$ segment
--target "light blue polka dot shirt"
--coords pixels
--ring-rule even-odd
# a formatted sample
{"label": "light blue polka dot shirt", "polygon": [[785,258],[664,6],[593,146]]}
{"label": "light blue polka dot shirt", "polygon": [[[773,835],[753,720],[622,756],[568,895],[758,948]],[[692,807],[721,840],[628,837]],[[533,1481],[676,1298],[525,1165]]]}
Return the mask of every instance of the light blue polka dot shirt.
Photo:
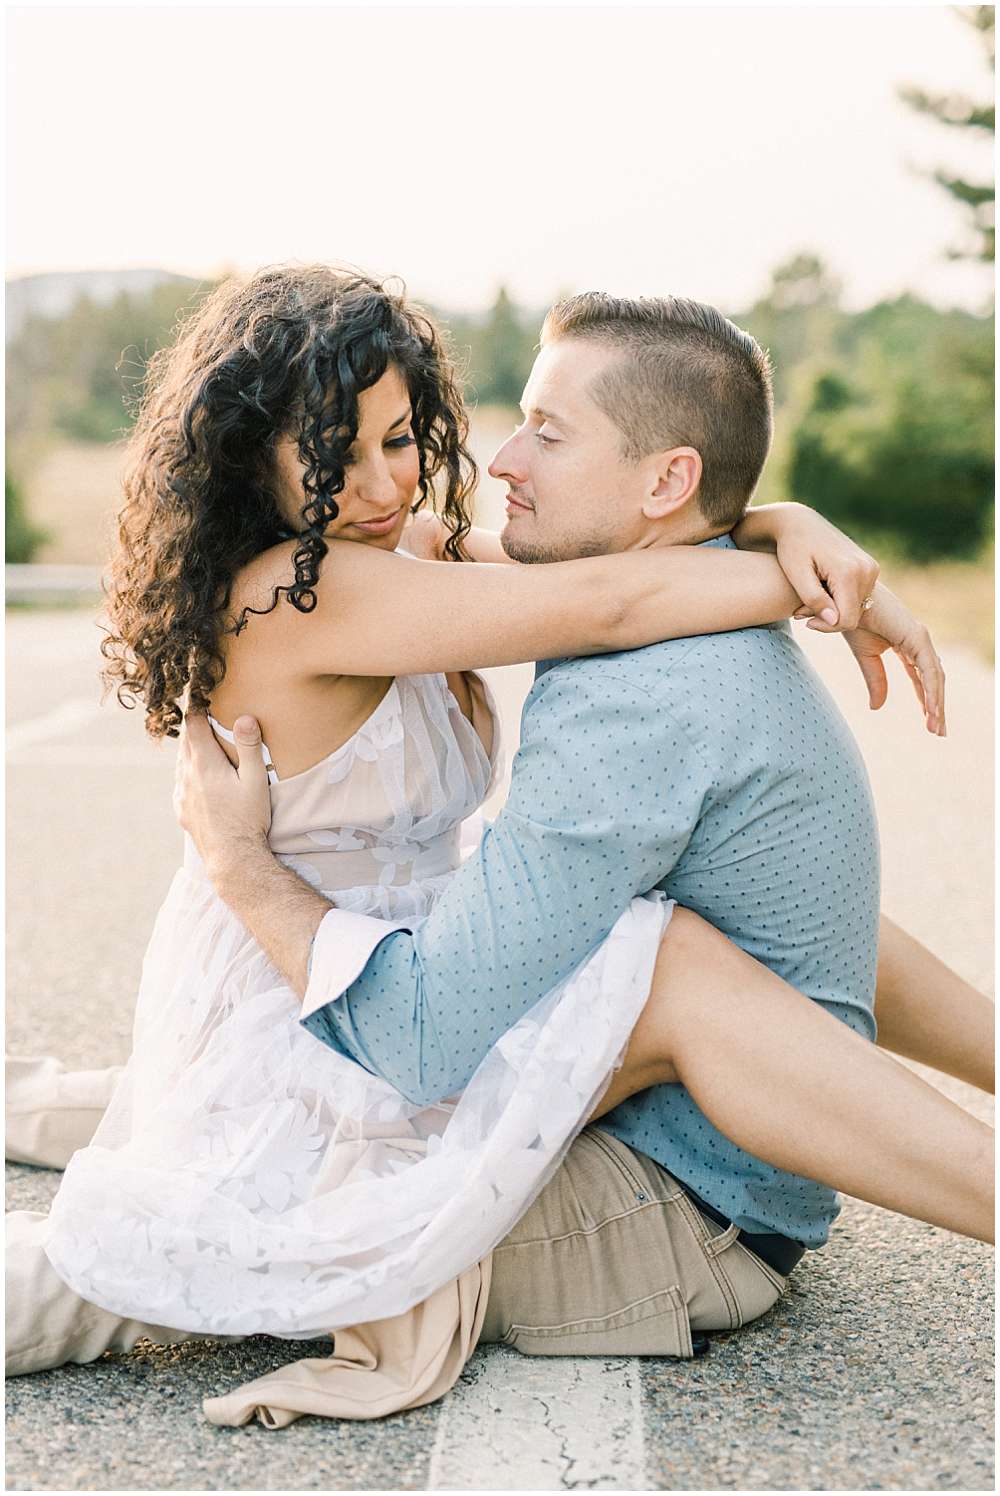
{"label": "light blue polka dot shirt", "polygon": [[[656,887],[700,915],[864,1038],[872,1039],[880,892],[877,829],[867,774],[850,730],[784,625],[663,642],[645,649],[543,665],[525,706],[508,803],[416,933],[395,932],[381,943],[347,994],[304,1020],[317,1037],[381,1074],[412,1099],[435,1101],[462,1089],[493,1042],[596,947],[634,896]],[[814,1248],[823,1244],[839,1207],[833,1190],[762,1163],[719,1134],[680,1084],[647,1089],[602,1118],[600,1126],[657,1161],[746,1231],[780,1232]]]}

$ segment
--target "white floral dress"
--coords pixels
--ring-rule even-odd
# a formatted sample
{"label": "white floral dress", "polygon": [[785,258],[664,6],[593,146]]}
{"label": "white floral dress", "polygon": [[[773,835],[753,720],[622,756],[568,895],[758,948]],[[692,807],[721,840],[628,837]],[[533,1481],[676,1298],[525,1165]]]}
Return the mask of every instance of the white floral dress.
{"label": "white floral dress", "polygon": [[[51,1212],[46,1251],[57,1272],[82,1297],[120,1315],[192,1332],[307,1337],[404,1312],[490,1252],[515,1223],[561,1160],[611,1076],[645,1000],[669,905],[659,897],[636,900],[598,950],[497,1042],[459,1099],[431,1107],[414,1107],[385,1082],[318,1042],[300,1024],[296,998],[207,880],[191,846],[158,917],[145,959],[135,1019],[133,1056],[94,1141],[71,1159]],[[483,681],[471,676],[474,723],[464,716],[443,675],[398,678],[371,717],[348,743],[306,772],[272,784],[271,845],[277,856],[343,908],[388,919],[420,920],[459,864],[462,826],[489,792],[499,761],[497,718]]]}

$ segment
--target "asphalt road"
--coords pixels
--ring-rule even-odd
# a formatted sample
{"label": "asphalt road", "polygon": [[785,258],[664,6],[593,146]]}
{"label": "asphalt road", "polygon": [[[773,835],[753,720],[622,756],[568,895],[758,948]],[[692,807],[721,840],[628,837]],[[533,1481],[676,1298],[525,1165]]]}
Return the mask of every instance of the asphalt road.
{"label": "asphalt road", "polygon": [[[716,1340],[702,1361],[529,1361],[499,1349],[476,1355],[455,1392],[443,1404],[367,1425],[306,1420],[281,1433],[211,1428],[200,1416],[200,1401],[303,1351],[261,1338],[235,1346],[140,1347],[133,1354],[13,1381],[8,1387],[7,1485],[14,1490],[761,1489],[992,1490],[992,1251],[848,1200],[826,1250],[806,1256],[784,1300],[759,1325]],[[95,675],[96,630],[85,614],[30,611],[8,616],[8,1048],[90,1066],[122,1060],[127,1053],[133,996],[151,920],[178,860],[180,840],[169,811],[173,748],[146,744],[138,714],[99,704]],[[884,839],[885,908],[974,982],[991,981],[992,889],[991,773],[992,671],[961,650],[948,650],[951,737],[944,743],[923,736],[906,681],[896,672],[891,703],[878,718],[864,711],[861,685],[841,644],[807,637],[808,648],[852,721],[871,769]],[[8,1167],[8,1205],[43,1209],[59,1181],[51,1172]],[[514,715],[527,678],[523,671],[500,680],[505,706]],[[946,1082],[948,1092],[986,1117],[991,1105],[977,1092]]]}

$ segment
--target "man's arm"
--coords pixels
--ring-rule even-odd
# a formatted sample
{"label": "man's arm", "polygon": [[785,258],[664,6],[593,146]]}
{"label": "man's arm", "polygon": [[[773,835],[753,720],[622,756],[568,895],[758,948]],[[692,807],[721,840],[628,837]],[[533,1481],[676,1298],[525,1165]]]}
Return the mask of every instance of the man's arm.
{"label": "man's arm", "polygon": [[[953,1076],[993,1094],[994,1086],[993,1034],[995,1011],[990,1001],[885,916],[881,917],[875,1015],[878,1023],[878,1046]],[[222,898],[243,918],[270,959],[301,998],[308,985],[309,953],[322,921],[333,906],[272,856],[263,837],[241,831],[240,836],[224,835],[219,845],[228,849],[206,866]],[[243,801],[251,818],[258,816],[253,795],[268,783],[259,758],[260,735],[255,724],[238,739],[242,748],[239,776]],[[234,776],[227,760],[212,742],[221,762],[215,765],[206,757],[207,779],[217,767],[231,789]]]}
{"label": "man's arm", "polygon": [[552,670],[536,684],[526,707],[508,802],[494,824],[486,829],[478,852],[457,871],[432,911],[412,932],[373,928],[363,970],[354,953],[343,963],[337,951],[339,914],[330,915],[320,932],[303,1021],[314,1035],[388,1080],[409,1099],[427,1104],[462,1090],[483,1058],[505,1032],[592,953],[633,898],[660,883],[680,856],[697,822],[709,776],[696,749],[659,700],[631,684],[617,667],[589,662]]}
{"label": "man's arm", "polygon": [[271,962],[301,999],[304,995],[308,984],[311,947],[323,918],[334,908],[325,898],[277,860],[265,845],[257,844],[230,866],[218,869],[212,880],[221,897],[247,926]]}
{"label": "man's arm", "polygon": [[[697,751],[658,700],[632,685],[613,667],[590,662],[549,672],[536,686],[528,703],[507,806],[485,834],[479,851],[458,870],[433,910],[413,932],[337,910],[329,915],[317,944],[305,1021],[315,1035],[389,1080],[413,1100],[439,1100],[462,1088],[495,1041],[594,950],[633,897],[661,882],[683,850],[699,816],[708,776]],[[220,834],[216,819],[226,790],[220,784],[204,786],[199,803],[182,815],[220,892],[294,986],[301,992],[309,943],[329,905],[263,854],[263,820],[258,807],[251,837]],[[337,928],[352,942],[360,925],[371,926],[370,959],[352,965],[346,992]],[[228,761],[220,754],[218,773],[234,778]]]}

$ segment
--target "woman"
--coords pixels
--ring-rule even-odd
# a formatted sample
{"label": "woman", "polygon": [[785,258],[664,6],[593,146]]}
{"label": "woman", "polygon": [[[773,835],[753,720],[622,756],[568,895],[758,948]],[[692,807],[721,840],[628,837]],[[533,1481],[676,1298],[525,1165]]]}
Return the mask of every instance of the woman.
{"label": "woman", "polygon": [[[135,433],[111,597],[110,679],[144,703],[152,736],[176,733],[184,691],[193,710],[213,710],[218,731],[250,699],[263,719],[276,801],[271,844],[342,906],[402,919],[424,914],[456,865],[458,826],[485,797],[499,761],[495,716],[472,666],[634,647],[663,638],[777,621],[802,604],[770,557],[681,550],[595,558],[543,568],[423,566],[394,555],[410,514],[440,481],[447,556],[455,561],[470,530],[466,502],[473,478],[460,399],[436,332],[426,319],[371,281],[323,269],[265,271],[243,286],[225,285],[192,316],[175,347],[158,357]],[[161,912],[143,971],[133,1058],[92,1147],[75,1158],[54,1207],[46,1251],[63,1279],[95,1305],[192,1332],[305,1336],[406,1309],[433,1292],[503,1236],[554,1168],[603,1089],[641,1013],[650,1066],[670,1066],[672,1044],[646,1002],[669,910],[655,900],[624,917],[597,957],[545,1001],[539,1040],[567,1032],[597,991],[608,1020],[578,1053],[572,1107],[548,1118],[546,1146],[529,1154],[511,1149],[512,1102],[538,1099],[532,1053],[501,1043],[456,1107],[415,1108],[354,1064],[326,1052],[298,1027],[289,991],[204,880],[192,851]],[[790,1169],[819,1162],[767,1131],[766,1086],[753,1151]],[[692,924],[683,937],[692,976],[721,952]],[[856,1139],[849,1160],[830,1143],[822,1176],[856,1181]],[[886,601],[872,623],[903,647],[907,620]],[[768,988],[770,975],[746,959],[738,980]],[[927,704],[932,731],[944,727],[937,696]],[[744,533],[753,542],[768,519],[757,516]]]}

